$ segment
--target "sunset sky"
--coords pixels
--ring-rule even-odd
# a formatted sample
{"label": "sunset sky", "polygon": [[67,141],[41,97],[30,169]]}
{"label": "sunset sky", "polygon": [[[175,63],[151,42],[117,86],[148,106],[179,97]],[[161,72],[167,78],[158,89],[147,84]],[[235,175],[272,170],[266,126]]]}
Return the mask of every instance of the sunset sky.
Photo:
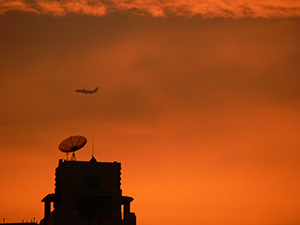
{"label": "sunset sky", "polygon": [[[87,161],[91,159],[93,141],[95,146],[95,157],[97,161],[117,161],[122,163],[122,194],[134,197],[131,209],[136,213],[138,225],[300,225],[300,0],[290,0],[119,0],[0,0],[0,105],[0,152],[0,221],[15,222],[41,220],[43,216],[43,206],[41,199],[48,194],[54,192],[54,175],[59,159],[67,157],[57,149],[60,142],[71,135],[84,135],[88,140],[87,145],[76,153],[78,161]],[[87,95],[74,92],[79,88],[93,89],[99,87],[98,93]]]}

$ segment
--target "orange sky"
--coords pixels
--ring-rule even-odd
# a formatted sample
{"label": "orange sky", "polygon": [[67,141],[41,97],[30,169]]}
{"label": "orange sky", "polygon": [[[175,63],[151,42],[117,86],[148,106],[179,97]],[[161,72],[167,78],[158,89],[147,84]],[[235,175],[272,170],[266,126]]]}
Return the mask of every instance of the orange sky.
{"label": "orange sky", "polygon": [[[138,225],[280,225],[295,225],[300,223],[300,178],[300,123],[299,110],[300,38],[299,1],[240,1],[236,3],[221,1],[114,1],[103,3],[96,1],[6,1],[0,0],[0,77],[1,89],[0,132],[1,154],[0,221],[4,218],[9,222],[29,221],[34,217],[39,221],[43,215],[42,197],[54,191],[54,172],[60,158],[66,158],[58,149],[59,142],[71,135],[84,135],[88,140],[87,145],[76,154],[78,160],[90,160],[93,139],[95,144],[95,156],[98,161],[118,161],[122,163],[122,193],[133,197],[132,210],[137,214]],[[78,88],[92,89],[99,86],[97,94],[85,95],[74,92]]]}

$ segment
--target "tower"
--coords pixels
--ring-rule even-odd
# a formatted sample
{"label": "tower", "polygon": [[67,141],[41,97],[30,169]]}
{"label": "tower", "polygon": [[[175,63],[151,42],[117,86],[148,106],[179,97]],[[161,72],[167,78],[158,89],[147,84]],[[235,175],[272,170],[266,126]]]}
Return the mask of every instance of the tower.
{"label": "tower", "polygon": [[[136,225],[136,218],[134,213],[130,212],[130,204],[133,199],[132,197],[122,196],[122,191],[120,187],[121,173],[121,164],[118,162],[99,162],[92,156],[91,161],[74,161],[60,160],[55,174],[55,193],[49,194],[42,199],[44,203],[44,217],[41,222],[42,225],[129,225]],[[51,202],[53,205],[53,209],[51,212]]]}

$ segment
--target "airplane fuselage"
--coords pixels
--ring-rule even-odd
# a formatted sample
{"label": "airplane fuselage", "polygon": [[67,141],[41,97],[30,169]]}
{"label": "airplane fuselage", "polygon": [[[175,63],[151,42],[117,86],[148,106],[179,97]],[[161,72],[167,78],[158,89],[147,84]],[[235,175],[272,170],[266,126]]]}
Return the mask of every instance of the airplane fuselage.
{"label": "airplane fuselage", "polygon": [[75,90],[75,92],[77,92],[87,94],[92,94],[98,91],[98,86],[96,89],[92,90],[78,89]]}

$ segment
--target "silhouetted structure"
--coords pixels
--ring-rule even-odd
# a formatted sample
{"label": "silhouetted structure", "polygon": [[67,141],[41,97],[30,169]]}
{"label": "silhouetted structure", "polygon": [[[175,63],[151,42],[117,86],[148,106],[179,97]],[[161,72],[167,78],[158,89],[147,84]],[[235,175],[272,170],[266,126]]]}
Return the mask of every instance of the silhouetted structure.
{"label": "silhouetted structure", "polygon": [[[46,195],[41,201],[45,203],[44,216],[40,224],[45,225],[112,225],[136,225],[136,219],[135,214],[130,212],[130,203],[133,199],[132,197],[122,196],[122,191],[120,187],[121,164],[117,162],[97,162],[93,156],[89,162],[77,161],[69,161],[59,160],[59,164],[56,170],[56,174],[55,193]],[[53,203],[54,210],[51,213],[51,203]]]}
{"label": "silhouetted structure", "polygon": [[16,223],[7,223],[3,222],[5,223],[0,223],[0,224],[13,225],[38,225],[38,223],[34,222],[30,222]]}

